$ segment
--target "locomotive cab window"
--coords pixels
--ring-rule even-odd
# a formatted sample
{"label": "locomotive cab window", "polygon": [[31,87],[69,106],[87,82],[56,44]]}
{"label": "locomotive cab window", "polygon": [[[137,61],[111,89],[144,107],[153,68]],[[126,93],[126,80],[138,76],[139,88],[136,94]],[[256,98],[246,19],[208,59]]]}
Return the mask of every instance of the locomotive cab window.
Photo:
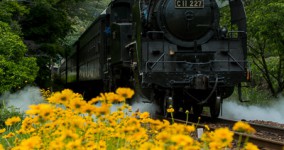
{"label": "locomotive cab window", "polygon": [[118,4],[113,4],[111,11],[111,12],[113,15],[111,16],[111,20],[114,22],[131,22],[131,8],[129,3],[120,3]]}

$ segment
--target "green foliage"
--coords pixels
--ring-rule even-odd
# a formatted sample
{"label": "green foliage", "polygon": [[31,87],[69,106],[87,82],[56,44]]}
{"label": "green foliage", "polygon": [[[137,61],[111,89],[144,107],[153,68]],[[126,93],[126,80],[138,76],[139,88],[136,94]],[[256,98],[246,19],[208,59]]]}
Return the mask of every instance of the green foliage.
{"label": "green foliage", "polygon": [[272,96],[270,92],[266,90],[263,90],[263,87],[258,86],[254,86],[254,87],[245,88],[244,86],[242,89],[242,100],[247,101],[245,102],[240,102],[239,99],[238,94],[238,90],[236,87],[235,89],[232,96],[224,100],[227,101],[233,101],[239,104],[239,105],[248,106],[258,106],[263,107],[268,106],[272,104],[273,104],[275,98],[273,97]]}
{"label": "green foliage", "polygon": [[17,21],[20,18],[24,15],[28,13],[30,11],[24,6],[17,3],[19,2],[16,1],[4,0],[0,2],[0,21],[8,23],[12,28],[13,30],[19,34],[21,33],[21,29]]}
{"label": "green foliage", "polygon": [[66,38],[65,39],[65,43],[68,45],[72,45],[79,37],[88,27],[96,18],[96,17],[100,15],[107,6],[109,4],[110,0],[99,0],[95,1],[91,0],[87,0],[79,2],[74,6],[69,9],[69,14],[73,24],[72,23],[73,32],[70,32]]}
{"label": "green foliage", "polygon": [[0,34],[1,32],[0,41],[0,93],[3,93],[5,91],[14,90],[18,88],[22,87],[28,83],[32,83],[34,80],[37,74],[38,68],[36,64],[36,59],[31,57],[26,57],[24,56],[27,51],[26,47],[19,36],[11,31],[11,28],[6,23],[0,22]]}
{"label": "green foliage", "polygon": [[27,15],[25,20],[21,21],[22,26],[24,35],[25,38],[31,40],[39,42],[52,43],[56,42],[58,39],[63,38],[67,35],[71,28],[71,22],[68,18],[68,17],[67,13],[59,9],[54,8],[47,4],[37,4],[30,9],[30,11],[29,15]]}
{"label": "green foliage", "polygon": [[[283,77],[284,73],[284,50],[283,52],[284,44],[284,26],[282,25],[284,20],[284,2],[279,0],[266,0],[262,1],[258,0],[248,1],[246,6],[248,21],[249,53],[252,59],[254,71],[257,73],[255,79],[257,79],[258,85],[265,85],[270,91],[272,95],[276,96],[283,91],[284,87],[284,81]],[[266,79],[264,84],[263,79]]]}
{"label": "green foliage", "polygon": [[17,108],[13,107],[8,107],[8,108],[2,105],[2,107],[0,104],[0,129],[4,128],[6,127],[5,122],[8,118],[19,116],[22,120],[24,118],[24,114],[20,112]]}

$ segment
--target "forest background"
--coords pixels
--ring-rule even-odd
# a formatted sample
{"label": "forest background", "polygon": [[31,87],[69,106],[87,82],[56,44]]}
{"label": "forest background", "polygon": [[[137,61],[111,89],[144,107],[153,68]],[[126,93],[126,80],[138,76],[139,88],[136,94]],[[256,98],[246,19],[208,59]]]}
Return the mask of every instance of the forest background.
{"label": "forest background", "polygon": [[[11,0],[0,0],[0,30],[1,34],[0,39],[0,93],[7,91],[15,92],[29,84],[33,84],[42,88],[54,87],[59,81],[53,76],[52,67],[68,54],[70,47],[85,30],[106,7],[110,0]],[[284,20],[284,2],[281,0],[244,0],[246,10],[248,26],[248,50],[250,65],[253,74],[252,85],[250,89],[244,91],[245,95],[251,100],[258,99],[269,100],[278,96],[283,93],[284,87],[284,28],[283,24]],[[221,8],[221,13],[224,18],[228,15],[228,7]],[[226,26],[226,21],[223,21],[221,25]]]}

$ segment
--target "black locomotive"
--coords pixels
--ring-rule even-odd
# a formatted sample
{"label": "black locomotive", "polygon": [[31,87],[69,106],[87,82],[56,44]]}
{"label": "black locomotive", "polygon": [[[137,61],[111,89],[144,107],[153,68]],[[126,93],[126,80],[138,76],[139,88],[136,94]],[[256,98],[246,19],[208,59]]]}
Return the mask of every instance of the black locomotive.
{"label": "black locomotive", "polygon": [[160,105],[162,109],[161,113],[166,114],[166,109],[171,105],[175,108],[176,112],[193,109],[194,114],[198,115],[202,112],[203,106],[209,106],[212,117],[219,117],[221,104],[223,99],[229,97],[233,92],[236,85],[240,88],[241,82],[245,82],[249,80],[250,76],[248,69],[248,64],[246,59],[247,51],[246,18],[243,4],[241,0],[228,0],[231,14],[231,18],[230,30],[224,27],[220,27],[219,22],[220,19],[219,8],[215,0],[113,0],[106,9],[92,24],[82,35],[73,46],[73,50],[71,54],[61,66],[61,76],[67,83],[82,87],[89,88],[101,86],[107,91],[112,91],[118,87],[131,87],[135,89],[137,93],[145,96],[150,100]]}

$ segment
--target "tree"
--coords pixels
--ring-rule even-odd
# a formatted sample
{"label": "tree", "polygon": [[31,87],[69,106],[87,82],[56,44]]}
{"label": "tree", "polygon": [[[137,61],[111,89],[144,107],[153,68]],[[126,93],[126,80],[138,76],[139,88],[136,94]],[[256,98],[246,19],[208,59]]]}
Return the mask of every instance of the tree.
{"label": "tree", "polygon": [[273,96],[275,97],[284,90],[284,85],[284,29],[283,23],[284,21],[284,2],[279,0],[255,0],[253,1],[247,1],[247,9],[246,7],[248,18],[249,56],[251,56],[253,64],[257,73],[265,79],[267,86]]}
{"label": "tree", "polygon": [[22,87],[28,83],[32,83],[37,75],[38,68],[36,63],[36,59],[32,57],[25,57],[25,53],[27,52],[27,48],[20,37],[15,33],[12,31],[8,24],[1,21],[0,22],[0,34],[1,32],[0,41],[0,93],[2,93],[6,91],[14,90]]}
{"label": "tree", "polygon": [[0,2],[0,21],[8,23],[13,30],[19,34],[21,34],[21,28],[19,24],[18,25],[18,21],[21,17],[29,12],[27,8],[25,6],[21,5],[15,1],[4,0]]}

